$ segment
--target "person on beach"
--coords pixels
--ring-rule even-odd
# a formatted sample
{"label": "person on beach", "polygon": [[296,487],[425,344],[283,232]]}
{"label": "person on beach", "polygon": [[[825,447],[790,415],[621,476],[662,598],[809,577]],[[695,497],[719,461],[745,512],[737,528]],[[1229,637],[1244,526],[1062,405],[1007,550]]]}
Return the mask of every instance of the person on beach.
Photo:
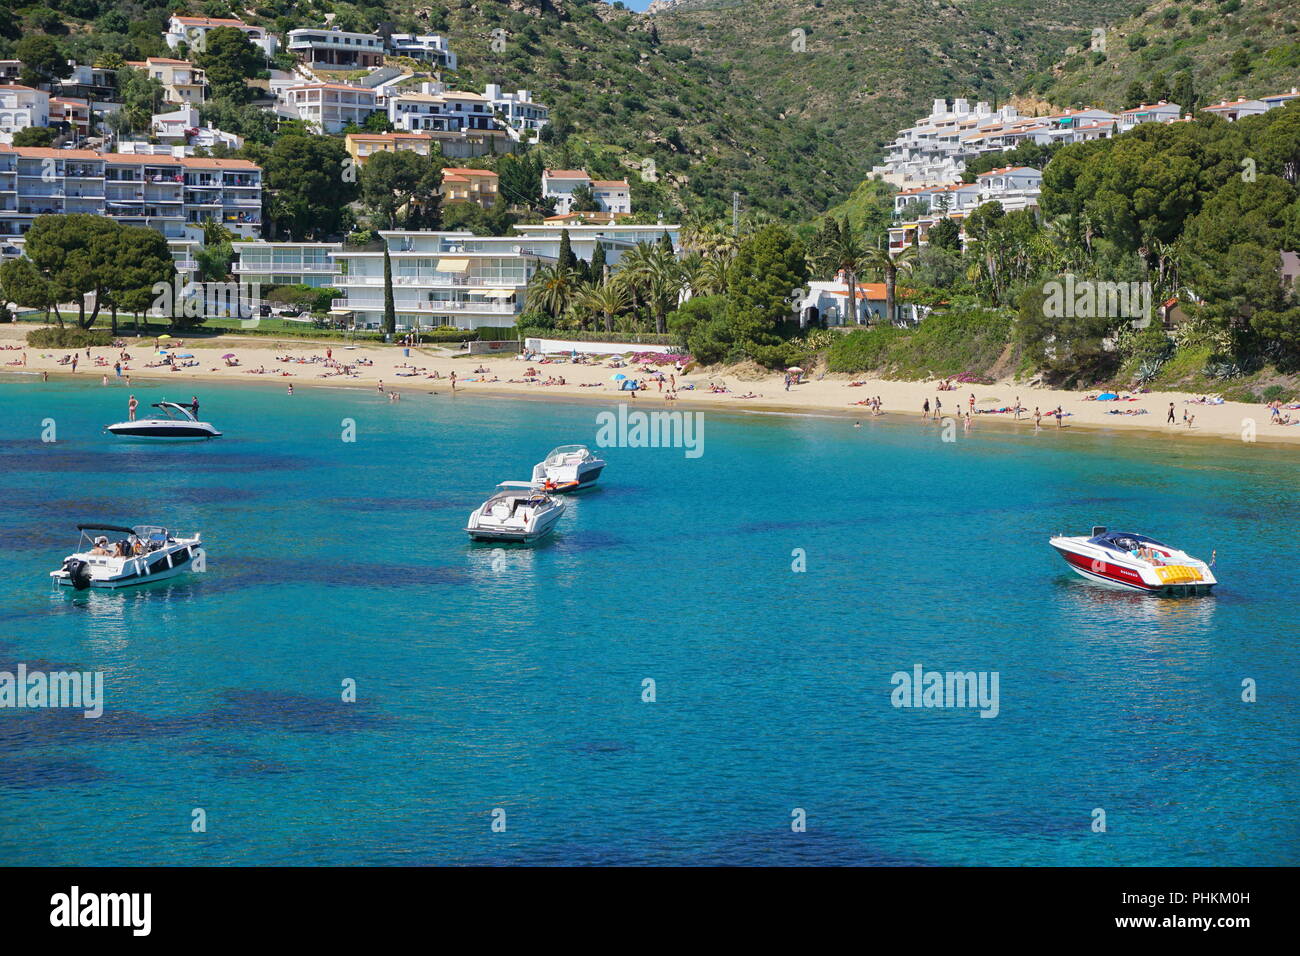
{"label": "person on beach", "polygon": [[1041,428],[1041,420],[1042,416],[1041,411],[1039,407],[1035,407],[1034,414],[1036,430],[1037,429]]}
{"label": "person on beach", "polygon": [[117,378],[122,378],[122,366],[120,360],[114,364],[115,374]]}
{"label": "person on beach", "polygon": [[450,382],[451,390],[454,393],[456,389],[456,382],[457,378],[456,373],[454,370],[450,374],[449,378]]}
{"label": "person on beach", "polygon": [[1167,423],[1176,424],[1175,411],[1175,406],[1173,402],[1170,402],[1167,418]]}
{"label": "person on beach", "polygon": [[923,403],[923,419],[929,419],[930,415],[930,403],[928,398],[926,398]]}
{"label": "person on beach", "polygon": [[1058,424],[1058,428],[1063,427],[1063,408],[1059,404],[1054,413]]}
{"label": "person on beach", "polygon": [[937,422],[941,416],[942,404],[941,399],[936,395],[934,406],[934,418]]}
{"label": "person on beach", "polygon": [[1015,402],[1014,410],[1015,420],[1019,421],[1023,410],[1019,397],[1017,395]]}
{"label": "person on beach", "polygon": [[287,392],[288,396],[292,396],[294,392],[293,391],[293,384],[289,383],[287,387]]}
{"label": "person on beach", "polygon": [[75,373],[77,368],[78,360],[79,356],[74,352],[71,359],[71,368],[73,373]]}
{"label": "person on beach", "polygon": [[968,401],[968,406],[971,413],[973,413],[975,403],[976,399],[973,393],[970,393]]}
{"label": "person on beach", "polygon": [[138,402],[135,396],[131,395],[129,398],[128,407],[128,421],[135,421],[136,412],[138,407]]}

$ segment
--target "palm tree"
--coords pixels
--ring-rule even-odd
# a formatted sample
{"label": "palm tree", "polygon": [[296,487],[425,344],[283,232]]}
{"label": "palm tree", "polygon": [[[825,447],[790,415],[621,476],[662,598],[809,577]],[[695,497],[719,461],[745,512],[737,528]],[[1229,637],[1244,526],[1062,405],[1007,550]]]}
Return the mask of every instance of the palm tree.
{"label": "palm tree", "polygon": [[582,306],[604,317],[605,332],[614,332],[614,316],[626,310],[630,302],[629,292],[622,282],[611,280],[603,283],[590,285],[583,290],[581,296]]}
{"label": "palm tree", "polygon": [[858,269],[863,272],[870,272],[880,276],[885,285],[886,297],[886,317],[892,324],[895,314],[895,292],[899,271],[910,272],[914,264],[917,252],[915,247],[906,247],[896,255],[892,255],[887,247],[879,246],[870,251],[859,260]]}
{"label": "palm tree", "polygon": [[730,285],[734,257],[731,255],[710,256],[703,260],[691,279],[691,287],[693,292],[703,295],[725,295]]}
{"label": "palm tree", "polygon": [[619,262],[619,274],[626,277],[624,281],[633,284],[641,298],[649,304],[655,319],[656,331],[661,334],[666,332],[666,314],[678,301],[685,287],[686,276],[674,254],[657,244],[639,243],[636,248],[626,253]]}
{"label": "palm tree", "polygon": [[848,316],[855,325],[858,321],[856,289],[858,277],[866,252],[846,215],[838,230],[827,231],[827,245],[815,252],[814,259],[825,271],[833,275],[843,274],[848,288]]}
{"label": "palm tree", "polygon": [[540,267],[529,282],[526,292],[526,307],[539,309],[554,317],[559,317],[568,309],[578,291],[579,277],[576,271],[561,264],[557,264]]}

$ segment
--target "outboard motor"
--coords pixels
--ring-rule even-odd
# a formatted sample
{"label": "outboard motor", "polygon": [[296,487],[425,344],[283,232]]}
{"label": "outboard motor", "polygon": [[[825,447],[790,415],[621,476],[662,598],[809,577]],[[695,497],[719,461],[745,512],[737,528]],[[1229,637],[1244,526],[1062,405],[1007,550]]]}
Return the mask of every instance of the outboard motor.
{"label": "outboard motor", "polygon": [[91,569],[87,562],[77,559],[68,559],[64,565],[64,569],[68,574],[73,588],[77,590],[84,590],[90,587],[91,581]]}

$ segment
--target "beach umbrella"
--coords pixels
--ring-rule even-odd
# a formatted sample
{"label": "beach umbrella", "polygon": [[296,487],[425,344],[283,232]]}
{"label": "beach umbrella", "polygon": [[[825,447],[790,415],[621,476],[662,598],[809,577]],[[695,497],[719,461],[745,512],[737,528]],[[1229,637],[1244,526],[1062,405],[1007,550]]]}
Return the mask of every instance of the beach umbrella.
{"label": "beach umbrella", "polygon": [[158,336],[158,340],[169,340],[173,337],[169,334],[165,334]]}
{"label": "beach umbrella", "polygon": [[235,353],[227,353],[222,356],[223,359],[229,359],[235,357]]}
{"label": "beach umbrella", "polygon": [[787,368],[787,372],[794,373],[801,373],[804,371],[801,367],[795,366]]}
{"label": "beach umbrella", "polygon": [[617,373],[611,377],[611,381],[623,381],[628,377],[622,373]]}

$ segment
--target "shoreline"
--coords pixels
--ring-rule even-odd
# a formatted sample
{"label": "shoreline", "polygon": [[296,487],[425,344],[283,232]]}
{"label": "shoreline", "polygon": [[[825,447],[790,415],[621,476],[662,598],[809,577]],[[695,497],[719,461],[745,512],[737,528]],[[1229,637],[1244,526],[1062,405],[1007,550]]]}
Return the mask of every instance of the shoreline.
{"label": "shoreline", "polygon": [[[129,340],[125,349],[132,357],[119,380],[113,367],[120,350],[108,346],[79,351],[78,372],[57,363],[72,350],[31,349],[21,342],[26,330],[12,325],[0,331],[0,371],[27,378],[45,373],[62,381],[99,381],[120,392],[130,375],[132,388],[142,391],[170,383],[190,390],[198,385],[261,384],[314,388],[378,389],[381,381],[385,392],[451,394],[449,373],[457,373],[456,394],[580,403],[625,404],[650,410],[713,411],[823,417],[861,421],[936,423],[921,416],[922,401],[944,400],[944,414],[959,430],[972,394],[977,412],[984,405],[1010,406],[1018,399],[1027,410],[1019,422],[1010,414],[973,414],[971,431],[1034,429],[1033,407],[1043,408],[1042,431],[1106,433],[1178,440],[1211,440],[1284,446],[1300,445],[1300,427],[1271,424],[1266,406],[1240,403],[1201,406],[1190,393],[1150,392],[1132,401],[1084,401],[1085,392],[1035,387],[1005,381],[990,385],[959,384],[955,390],[938,392],[936,383],[827,376],[785,389],[780,373],[755,378],[697,371],[677,378],[678,385],[693,383],[697,390],[679,390],[673,402],[654,385],[634,397],[609,381],[614,373],[645,377],[640,368],[613,369],[604,364],[576,364],[566,359],[549,363],[525,362],[512,356],[461,356],[421,346],[411,348],[409,359],[395,346],[354,346],[317,343],[248,341],[218,347],[184,346],[182,351],[198,360],[199,366],[172,372],[142,366],[155,355],[148,340]],[[352,375],[322,375],[323,363],[298,360],[324,356],[327,347],[340,359],[369,361]],[[514,382],[530,366],[543,377],[565,378],[565,385]],[[883,411],[879,416],[851,401],[881,396]],[[1060,429],[1046,411],[1060,404],[1068,414]],[[224,367],[218,350],[235,351],[240,366]],[[1145,407],[1145,415],[1105,415],[1106,410]],[[731,391],[717,395],[706,390],[709,382],[721,382]],[[1178,421],[1171,425],[1163,421],[1172,401]],[[420,375],[400,375],[407,363],[422,370]],[[1250,420],[1254,422],[1254,441],[1242,437]],[[1196,417],[1190,429],[1180,420],[1184,411]],[[8,364],[26,353],[26,366]],[[676,374],[672,366],[662,366],[665,376]],[[478,366],[489,370],[485,376],[472,372]],[[108,366],[93,365],[96,358],[108,360]],[[861,387],[849,387],[849,380],[865,382]],[[424,377],[436,370],[442,378]],[[261,366],[265,374],[248,374]]]}

